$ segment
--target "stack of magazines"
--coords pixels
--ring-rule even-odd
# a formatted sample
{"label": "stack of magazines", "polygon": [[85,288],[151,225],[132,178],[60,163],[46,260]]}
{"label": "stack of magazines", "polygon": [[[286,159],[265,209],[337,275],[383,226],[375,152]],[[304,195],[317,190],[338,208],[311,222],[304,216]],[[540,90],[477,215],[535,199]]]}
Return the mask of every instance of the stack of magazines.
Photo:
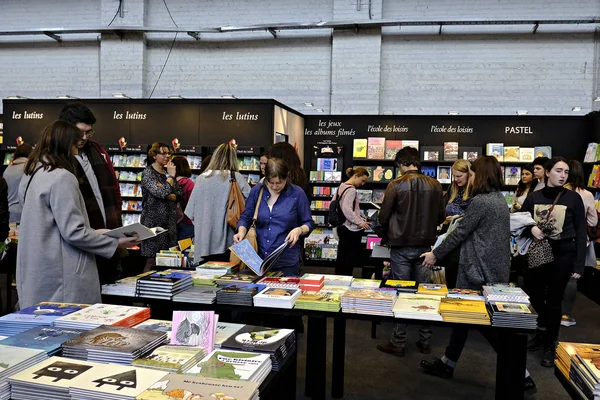
{"label": "stack of magazines", "polygon": [[154,273],[139,279],[137,286],[138,296],[143,297],[162,299],[171,300],[173,296],[185,290],[193,285],[193,281],[190,272],[186,271],[168,270]]}
{"label": "stack of magazines", "polygon": [[113,284],[106,284],[102,286],[102,295],[113,295],[131,297],[136,297],[137,289],[137,281],[141,278],[156,272],[154,271],[150,271],[134,276],[121,279],[117,281]]}
{"label": "stack of magazines", "polygon": [[492,315],[492,326],[498,326],[528,329],[537,329],[537,314],[531,305],[522,303],[516,303],[496,301],[488,305]]}
{"label": "stack of magazines", "polygon": [[288,358],[294,353],[296,346],[296,339],[294,330],[288,329],[275,329],[257,326],[246,325],[222,344],[221,350],[229,349],[255,352],[269,354],[271,358],[273,371],[278,371]]}
{"label": "stack of magazines", "polygon": [[367,314],[387,316],[394,316],[393,310],[393,306],[396,300],[396,292],[393,290],[369,289],[355,289],[349,288],[341,297],[341,306],[342,312],[347,313]]}
{"label": "stack of magazines", "polygon": [[272,368],[270,355],[262,353],[216,349],[198,363],[187,370],[185,370],[185,374],[212,378],[254,382],[261,384],[271,371]]}
{"label": "stack of magazines", "polygon": [[125,327],[132,327],[150,318],[150,309],[145,307],[126,306],[122,306],[98,303],[68,315],[59,318],[54,321],[54,327],[65,329],[78,329],[87,331],[98,327],[102,325],[109,325]]}
{"label": "stack of magazines", "polygon": [[167,336],[165,332],[128,328],[113,326],[101,326],[64,343],[63,344],[63,356],[80,360],[128,365],[135,359],[148,352],[165,342]]}
{"label": "stack of magazines", "polygon": [[41,350],[21,348],[9,346],[0,345],[0,364],[2,368],[0,371],[0,400],[8,400],[11,396],[11,388],[8,382],[8,377],[16,374],[48,358],[47,353]]}
{"label": "stack of magazines", "polygon": [[323,291],[316,292],[306,291],[300,295],[296,301],[295,308],[299,309],[312,310],[335,312],[339,312],[341,307],[341,294]]}
{"label": "stack of magazines", "polygon": [[52,325],[54,321],[61,317],[79,311],[89,305],[63,303],[43,302],[34,306],[28,307],[16,312],[0,317],[0,335],[8,337],[25,331],[33,327],[42,326],[48,327]]}
{"label": "stack of magazines", "polygon": [[495,285],[493,286],[483,286],[483,294],[487,302],[491,303],[495,301],[516,303],[529,304],[529,297],[522,289],[518,287],[514,287],[506,285]]}
{"label": "stack of magazines", "polygon": [[193,286],[180,293],[173,296],[173,301],[176,302],[196,303],[203,304],[212,304],[215,302],[217,293],[219,289],[218,287],[204,286]]}
{"label": "stack of magazines", "polygon": [[297,299],[303,292],[297,288],[289,288],[267,287],[259,293],[254,296],[254,306],[261,307],[292,309],[294,306]]}
{"label": "stack of magazines", "polygon": [[574,388],[579,394],[581,398],[597,400],[600,396],[600,366],[597,364],[600,359],[600,344],[576,343],[559,342],[557,347],[555,365],[567,380],[569,380]]}

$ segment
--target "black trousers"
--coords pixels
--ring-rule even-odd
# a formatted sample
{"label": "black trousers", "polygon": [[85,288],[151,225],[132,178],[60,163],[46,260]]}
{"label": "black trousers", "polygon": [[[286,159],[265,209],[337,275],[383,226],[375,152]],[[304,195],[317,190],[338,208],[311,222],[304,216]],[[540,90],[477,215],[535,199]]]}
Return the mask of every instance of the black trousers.
{"label": "black trousers", "polygon": [[[450,360],[454,362],[458,361],[465,346],[469,331],[469,327],[458,325],[454,325],[450,337],[450,341],[445,351],[445,356]],[[479,330],[494,349],[497,353],[497,347],[498,341],[496,333],[490,329],[483,328]]]}
{"label": "black trousers", "polygon": [[557,341],[559,332],[562,313],[562,304],[566,287],[574,267],[574,262],[576,255],[574,240],[562,240],[558,241],[550,240],[552,246],[554,258],[553,262],[536,268],[528,269],[525,275],[525,290],[530,297],[531,304],[538,314],[538,326],[547,328],[544,336],[546,345],[551,346]]}
{"label": "black trousers", "polygon": [[337,228],[337,231],[339,239],[335,272],[336,275],[341,275],[352,276],[354,267],[356,266],[360,266],[361,246],[361,240],[363,233],[362,231],[352,231],[343,225]]}

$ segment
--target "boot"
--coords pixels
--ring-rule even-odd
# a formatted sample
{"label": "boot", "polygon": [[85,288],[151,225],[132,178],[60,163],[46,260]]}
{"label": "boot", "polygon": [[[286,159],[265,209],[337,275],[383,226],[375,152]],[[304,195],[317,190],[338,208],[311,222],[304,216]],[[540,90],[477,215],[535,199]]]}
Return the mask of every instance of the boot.
{"label": "boot", "polygon": [[536,393],[537,390],[536,385],[534,381],[531,377],[532,376],[529,376],[525,378],[524,383],[524,392],[528,394],[531,394]]}
{"label": "boot", "polygon": [[528,341],[527,345],[527,349],[530,351],[535,351],[541,349],[544,345],[544,341],[545,331],[537,330],[536,329],[536,333],[534,337]]}
{"label": "boot", "polygon": [[541,362],[541,366],[549,368],[554,366],[555,354],[555,347],[556,346],[553,345],[549,346],[544,346],[544,354]]}
{"label": "boot", "polygon": [[433,357],[431,361],[423,360],[421,362],[421,366],[426,373],[447,379],[452,379],[453,375],[454,368],[449,366],[440,359],[435,357]]}

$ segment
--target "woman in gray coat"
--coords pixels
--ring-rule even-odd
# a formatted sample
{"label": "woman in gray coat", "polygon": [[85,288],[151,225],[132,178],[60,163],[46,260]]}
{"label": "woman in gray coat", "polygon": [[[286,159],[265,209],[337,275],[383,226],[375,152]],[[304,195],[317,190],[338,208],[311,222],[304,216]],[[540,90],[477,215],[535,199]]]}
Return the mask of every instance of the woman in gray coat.
{"label": "woman in gray coat", "polygon": [[[508,283],[510,270],[510,215],[507,203],[500,191],[503,182],[500,164],[494,156],[481,156],[472,164],[470,180],[473,190],[473,197],[469,206],[454,231],[450,233],[438,247],[431,252],[423,253],[423,266],[430,267],[435,266],[438,259],[442,259],[456,247],[461,246],[456,288],[481,290],[484,285]],[[425,372],[448,379],[452,378],[455,365],[460,357],[468,336],[468,326],[457,324],[452,328],[449,344],[442,359],[422,360],[421,365]],[[496,350],[497,340],[493,331],[484,328],[481,333]],[[534,390],[536,384],[525,370],[524,390]]]}
{"label": "woman in gray coat", "polygon": [[17,255],[16,281],[20,307],[25,308],[44,301],[93,304],[101,301],[100,283],[94,255],[111,258],[118,247],[126,247],[136,243],[137,238],[114,239],[90,228],[84,201],[79,189],[78,181],[74,174],[74,155],[78,153],[76,144],[81,136],[81,131],[73,125],[63,121],[55,121],[45,128],[24,169],[25,173],[19,188],[20,202],[23,206]]}
{"label": "woman in gray coat", "polygon": [[237,153],[233,145],[224,143],[219,146],[212,155],[210,162],[206,170],[196,179],[193,190],[184,213],[193,221],[195,229],[195,244],[194,261],[199,262],[205,260],[228,260],[227,251],[233,243],[234,230],[228,226],[226,220],[229,191],[231,186],[230,180],[233,175],[244,197],[247,198],[251,189],[244,176],[238,172]]}

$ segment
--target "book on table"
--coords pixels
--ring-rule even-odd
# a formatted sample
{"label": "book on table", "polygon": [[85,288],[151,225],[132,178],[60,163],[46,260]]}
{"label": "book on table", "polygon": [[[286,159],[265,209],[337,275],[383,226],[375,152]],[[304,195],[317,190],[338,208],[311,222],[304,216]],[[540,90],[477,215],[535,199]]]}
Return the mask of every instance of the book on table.
{"label": "book on table", "polygon": [[159,227],[149,228],[140,223],[136,223],[117,228],[104,233],[104,235],[115,238],[119,238],[130,237],[138,236],[141,241],[148,239],[153,238],[167,231],[165,228]]}
{"label": "book on table", "polygon": [[284,251],[289,244],[290,243],[284,242],[263,260],[257,253],[247,239],[244,240],[230,247],[231,251],[258,276],[262,276],[275,266],[275,264]]}

